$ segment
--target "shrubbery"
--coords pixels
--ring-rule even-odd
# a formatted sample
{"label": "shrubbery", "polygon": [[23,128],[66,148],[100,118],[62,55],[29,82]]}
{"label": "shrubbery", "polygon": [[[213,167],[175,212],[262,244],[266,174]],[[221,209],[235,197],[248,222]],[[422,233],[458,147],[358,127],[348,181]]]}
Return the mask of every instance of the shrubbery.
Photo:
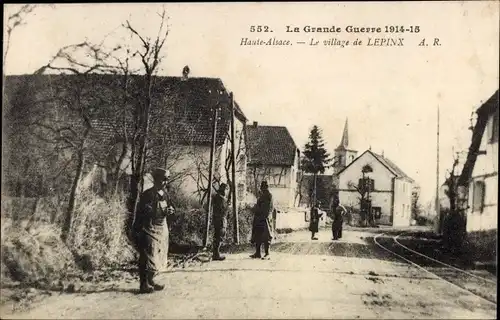
{"label": "shrubbery", "polygon": [[[123,200],[119,197],[104,200],[86,189],[80,193],[74,213],[72,227],[68,243],[64,244],[60,239],[60,218],[61,210],[49,211],[49,206],[42,207],[43,211],[34,213],[39,217],[34,222],[26,219],[21,220],[14,217],[23,217],[22,213],[13,212],[23,207],[10,206],[10,212],[2,212],[2,239],[1,243],[2,263],[2,276],[7,276],[16,281],[33,281],[60,277],[72,270],[78,268],[89,271],[98,266],[103,267],[113,266],[131,261],[133,252],[127,241],[122,228],[126,214]],[[46,222],[51,219],[54,223]]]}
{"label": "shrubbery", "polygon": [[[49,201],[38,201],[36,212],[31,212],[32,204],[26,205],[15,204],[15,201],[2,203],[2,239],[1,246],[2,278],[7,277],[16,281],[30,281],[57,279],[68,273],[78,270],[89,271],[99,268],[114,267],[134,260],[134,252],[127,239],[123,227],[127,218],[127,211],[124,198],[120,196],[104,198],[89,190],[80,190],[73,217],[72,227],[66,245],[60,240],[61,218],[65,208],[64,202],[54,198]],[[205,225],[206,213],[200,204],[181,194],[173,194],[177,212],[168,219],[170,243],[193,248],[202,246],[205,233]],[[245,206],[239,209],[240,244],[249,243],[253,218],[251,207]],[[228,209],[225,244],[233,243],[233,219],[231,205]],[[212,243],[213,233],[213,224],[211,223],[208,242]],[[36,220],[28,218],[35,213]]]}

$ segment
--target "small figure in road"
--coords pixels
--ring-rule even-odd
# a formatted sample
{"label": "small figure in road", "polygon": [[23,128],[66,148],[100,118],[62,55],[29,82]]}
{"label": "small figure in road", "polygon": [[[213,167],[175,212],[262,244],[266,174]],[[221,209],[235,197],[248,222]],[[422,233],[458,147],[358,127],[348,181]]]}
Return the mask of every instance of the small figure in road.
{"label": "small figure in road", "polygon": [[220,255],[220,247],[223,239],[225,235],[227,222],[226,220],[227,208],[227,204],[225,194],[227,186],[225,183],[222,183],[213,198],[213,220],[214,228],[213,247],[213,251],[212,260],[219,261],[225,260],[225,257]]}
{"label": "small figure in road", "polygon": [[319,232],[319,221],[323,214],[320,209],[321,203],[320,201],[317,201],[315,207],[314,205],[311,209],[310,221],[309,226],[309,230],[311,233],[311,239],[314,240],[318,240],[318,238],[314,235]]}
{"label": "small figure in road", "polygon": [[335,207],[333,211],[333,215],[332,232],[333,236],[332,240],[337,240],[341,238],[342,238],[343,218],[347,211],[345,207],[343,205],[339,204],[339,205]]}
{"label": "small figure in road", "polygon": [[167,248],[164,242],[168,241],[164,233],[164,228],[167,215],[173,214],[174,210],[167,193],[165,191],[166,184],[170,175],[168,170],[157,168],[152,173],[154,186],[144,191],[140,196],[134,227],[137,233],[137,246],[139,253],[139,265],[140,293],[150,293],[164,289],[164,285],[157,284],[153,279],[158,270],[158,263],[157,261],[159,253]]}
{"label": "small figure in road", "polygon": [[[272,232],[270,220],[270,216],[273,211],[273,198],[268,188],[267,182],[263,181],[260,188],[261,192],[257,200],[256,206],[254,208],[254,216],[251,243],[255,244],[256,252],[249,257],[256,258],[269,259],[270,255],[269,250],[272,238]],[[263,258],[261,255],[261,245],[264,244],[265,254]]]}

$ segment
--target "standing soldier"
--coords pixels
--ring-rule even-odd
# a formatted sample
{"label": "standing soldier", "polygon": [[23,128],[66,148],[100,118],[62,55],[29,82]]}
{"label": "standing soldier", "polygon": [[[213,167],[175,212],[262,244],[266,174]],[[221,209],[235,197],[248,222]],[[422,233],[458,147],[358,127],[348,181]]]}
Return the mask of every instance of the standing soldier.
{"label": "standing soldier", "polygon": [[333,239],[331,240],[337,240],[342,237],[343,217],[346,213],[347,211],[344,206],[343,207],[340,203],[337,207],[334,207],[332,228]]}
{"label": "standing soldier", "polygon": [[[255,244],[256,252],[249,257],[256,258],[269,259],[269,249],[272,238],[271,224],[269,220],[269,216],[273,211],[273,200],[272,195],[269,191],[267,182],[263,181],[261,184],[261,192],[254,209],[254,216],[252,234],[251,242]],[[261,258],[261,245],[264,244],[265,252],[265,256]]]}
{"label": "standing soldier", "polygon": [[213,249],[213,253],[212,260],[219,261],[225,260],[225,257],[220,255],[220,248],[222,240],[225,237],[227,205],[226,202],[225,193],[227,186],[225,183],[222,183],[213,198],[213,220],[214,228]]}
{"label": "standing soldier", "polygon": [[314,240],[318,240],[318,239],[315,235],[319,230],[319,221],[323,213],[320,212],[320,208],[321,202],[317,201],[316,205],[311,209],[310,220],[309,226],[309,230],[311,233],[311,239]]}
{"label": "standing soldier", "polygon": [[174,209],[167,194],[164,189],[170,175],[169,171],[157,168],[152,173],[154,186],[143,192],[140,196],[138,208],[134,226],[137,233],[137,245],[139,253],[139,265],[140,293],[150,293],[156,290],[163,290],[164,286],[154,282],[153,278],[158,271],[157,259],[160,252],[166,249],[165,241],[164,228],[166,221],[166,215],[173,214]]}

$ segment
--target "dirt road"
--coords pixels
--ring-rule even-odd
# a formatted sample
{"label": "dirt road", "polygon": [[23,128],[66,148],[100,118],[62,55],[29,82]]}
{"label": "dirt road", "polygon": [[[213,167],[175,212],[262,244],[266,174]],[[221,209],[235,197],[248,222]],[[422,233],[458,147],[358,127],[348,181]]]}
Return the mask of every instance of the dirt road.
{"label": "dirt road", "polygon": [[117,289],[106,292],[86,294],[63,294],[45,299],[42,304],[25,313],[9,314],[7,310],[2,310],[2,318],[91,318],[121,319],[184,318],[379,318],[385,319],[396,318],[471,318],[492,319],[496,317],[496,305],[433,277],[429,274],[403,261],[398,260],[374,245],[369,239],[373,234],[357,231],[346,231],[342,240],[332,244],[328,231],[321,231],[317,241],[311,241],[307,232],[295,232],[279,243],[273,244],[271,261],[249,259],[250,250],[229,254],[226,261],[206,263],[164,273],[158,278],[168,285],[167,291],[146,295],[136,295],[137,283],[122,282]]}

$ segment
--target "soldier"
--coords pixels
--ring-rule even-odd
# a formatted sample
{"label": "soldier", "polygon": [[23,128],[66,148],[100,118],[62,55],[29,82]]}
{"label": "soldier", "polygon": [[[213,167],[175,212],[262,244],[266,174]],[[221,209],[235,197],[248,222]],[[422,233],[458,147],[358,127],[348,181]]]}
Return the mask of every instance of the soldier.
{"label": "soldier", "polygon": [[160,252],[166,249],[164,230],[167,215],[173,214],[174,210],[167,193],[164,190],[170,174],[168,170],[157,168],[152,173],[154,186],[141,193],[134,226],[137,233],[137,245],[139,253],[139,265],[140,293],[150,293],[154,291],[163,290],[164,286],[154,282],[153,278],[158,271],[157,259]]}
{"label": "soldier", "polygon": [[220,255],[220,248],[223,237],[224,238],[226,230],[226,221],[227,205],[225,196],[225,192],[227,187],[226,183],[222,183],[213,198],[213,222],[214,226],[213,249],[213,253],[212,260],[219,261],[225,260],[225,257]]}
{"label": "soldier", "polygon": [[314,240],[318,240],[318,239],[315,235],[319,230],[319,221],[322,215],[324,214],[320,212],[321,201],[317,201],[316,205],[311,208],[311,213],[310,217],[309,230],[311,233],[311,239]]}
{"label": "soldier", "polygon": [[340,203],[337,207],[334,207],[332,229],[333,239],[331,240],[337,240],[342,237],[343,217],[346,213],[347,211],[344,206],[343,207]]}
{"label": "soldier", "polygon": [[[249,257],[256,258],[269,259],[269,250],[272,237],[272,233],[270,219],[270,215],[273,211],[273,200],[272,195],[269,191],[267,182],[264,180],[261,184],[261,193],[254,208],[254,216],[252,234],[251,243],[255,244],[256,252]],[[265,256],[261,257],[261,245],[264,244],[265,252]]]}

